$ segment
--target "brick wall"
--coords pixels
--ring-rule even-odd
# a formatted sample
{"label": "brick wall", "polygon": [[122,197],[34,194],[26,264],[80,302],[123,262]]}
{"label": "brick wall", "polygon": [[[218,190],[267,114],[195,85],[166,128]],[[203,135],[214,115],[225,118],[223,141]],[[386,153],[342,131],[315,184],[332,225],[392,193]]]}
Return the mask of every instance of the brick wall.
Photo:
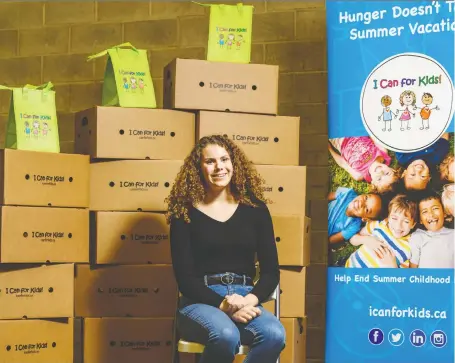
{"label": "brick wall", "polygon": [[[73,113],[100,103],[105,59],[86,63],[86,56],[128,40],[137,47],[149,50],[149,57],[159,105],[162,106],[162,67],[174,57],[204,58],[207,44],[208,9],[188,2],[179,1],[167,2],[145,1],[113,2],[84,0],[79,2],[54,1],[46,2],[0,2],[0,84],[15,86],[27,84],[38,84],[51,80],[56,86],[58,111],[62,151],[71,152],[73,148]],[[327,83],[325,23],[325,2],[304,0],[293,2],[275,1],[254,1],[255,9],[253,35],[252,63],[278,64],[280,68],[279,111],[281,115],[299,115],[301,119],[300,137],[301,143],[301,164],[310,166],[308,191],[311,202],[310,213],[313,220],[312,249],[312,263],[308,273],[308,363],[323,362],[326,273],[327,205],[324,199],[328,188],[327,159]],[[0,138],[3,144],[9,101],[9,92],[0,91]]]}

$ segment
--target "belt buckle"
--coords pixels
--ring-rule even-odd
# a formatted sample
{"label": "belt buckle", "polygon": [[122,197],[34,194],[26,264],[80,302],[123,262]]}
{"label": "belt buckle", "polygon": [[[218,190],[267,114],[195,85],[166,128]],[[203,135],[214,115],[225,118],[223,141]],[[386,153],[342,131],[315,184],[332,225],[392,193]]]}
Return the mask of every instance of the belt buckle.
{"label": "belt buckle", "polygon": [[[226,285],[229,285],[233,284],[234,280],[234,276],[230,273],[226,273],[221,276],[221,282]],[[225,279],[226,277],[226,281]]]}

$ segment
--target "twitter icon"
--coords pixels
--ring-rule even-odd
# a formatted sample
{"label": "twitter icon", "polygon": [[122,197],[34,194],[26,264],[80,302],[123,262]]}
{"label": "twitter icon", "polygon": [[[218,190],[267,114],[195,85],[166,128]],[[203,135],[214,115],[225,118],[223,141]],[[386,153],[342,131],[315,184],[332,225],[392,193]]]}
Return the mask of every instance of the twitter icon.
{"label": "twitter icon", "polygon": [[388,337],[388,339],[391,345],[394,346],[400,346],[403,344],[404,340],[404,333],[399,329],[393,329],[389,332]]}

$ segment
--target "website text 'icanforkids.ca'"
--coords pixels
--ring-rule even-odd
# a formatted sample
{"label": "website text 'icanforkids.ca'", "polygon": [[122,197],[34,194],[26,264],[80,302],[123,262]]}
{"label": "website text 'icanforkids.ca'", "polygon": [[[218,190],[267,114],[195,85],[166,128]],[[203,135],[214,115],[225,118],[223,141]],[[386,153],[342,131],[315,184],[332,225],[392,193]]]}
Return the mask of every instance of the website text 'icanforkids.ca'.
{"label": "website text 'icanforkids.ca'", "polygon": [[433,319],[447,319],[447,312],[443,310],[442,311],[434,310],[434,311],[424,308],[412,307],[408,307],[403,309],[399,309],[398,307],[394,306],[391,308],[376,308],[370,305],[369,310],[369,316],[375,317],[396,318]]}

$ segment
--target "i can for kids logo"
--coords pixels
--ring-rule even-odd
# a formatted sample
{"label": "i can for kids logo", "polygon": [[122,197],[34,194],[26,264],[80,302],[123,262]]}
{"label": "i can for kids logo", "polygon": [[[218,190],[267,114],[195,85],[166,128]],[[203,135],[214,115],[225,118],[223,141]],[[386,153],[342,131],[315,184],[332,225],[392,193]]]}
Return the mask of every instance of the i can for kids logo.
{"label": "i can for kids logo", "polygon": [[423,54],[403,53],[386,59],[373,70],[365,82],[361,93],[360,108],[364,126],[371,137],[389,150],[401,152],[411,152],[421,150],[436,142],[446,130],[449,125],[453,115],[454,105],[454,90],[452,81],[446,70],[435,60]]}

